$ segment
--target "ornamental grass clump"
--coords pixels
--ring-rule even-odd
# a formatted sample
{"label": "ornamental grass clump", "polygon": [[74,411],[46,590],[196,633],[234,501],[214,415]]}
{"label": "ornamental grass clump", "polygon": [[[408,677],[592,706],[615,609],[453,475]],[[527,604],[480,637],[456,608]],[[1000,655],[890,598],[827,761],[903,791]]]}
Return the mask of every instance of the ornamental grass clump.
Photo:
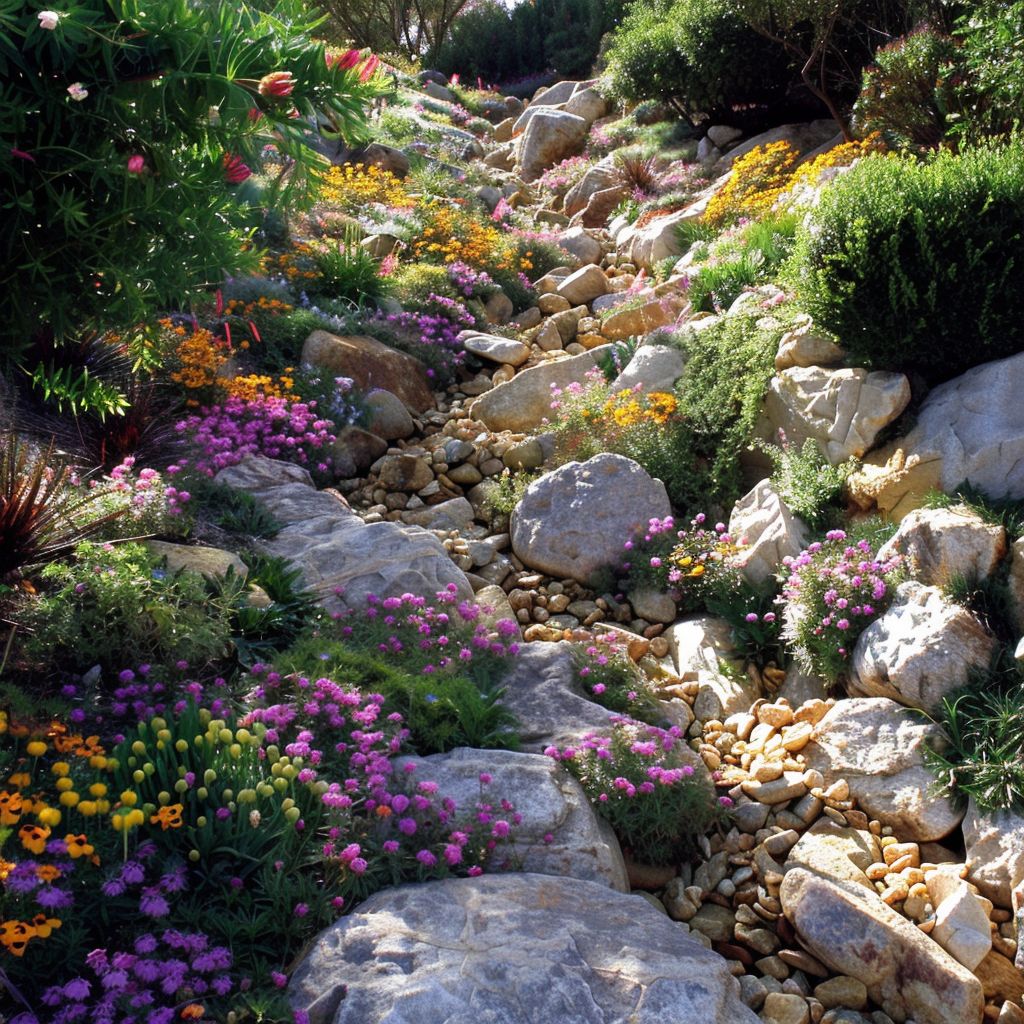
{"label": "ornamental grass clump", "polygon": [[674,864],[696,852],[698,839],[719,823],[731,802],[727,796],[716,800],[713,785],[703,767],[694,767],[696,759],[686,748],[681,731],[676,727],[666,730],[622,718],[613,720],[610,734],[587,733],[577,747],[547,748],[544,753],[562,763],[579,781],[600,814],[609,822],[622,843],[636,861],[656,865]]}
{"label": "ornamental grass clump", "polygon": [[783,586],[784,618],[783,636],[803,668],[836,683],[845,673],[857,639],[867,626],[882,614],[892,601],[896,587],[905,575],[899,555],[880,561],[870,540],[849,538],[843,530],[831,530],[822,541],[813,543],[795,558],[788,556],[783,560],[789,574]]}

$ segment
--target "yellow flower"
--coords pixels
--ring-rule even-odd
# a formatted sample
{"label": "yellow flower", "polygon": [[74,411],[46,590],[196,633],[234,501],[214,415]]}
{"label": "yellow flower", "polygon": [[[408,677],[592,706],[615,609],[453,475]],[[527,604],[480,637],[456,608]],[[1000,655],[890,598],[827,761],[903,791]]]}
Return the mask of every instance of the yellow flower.
{"label": "yellow flower", "polygon": [[43,755],[48,748],[46,743],[41,741],[33,741],[27,744],[26,750],[30,757],[39,757]]}

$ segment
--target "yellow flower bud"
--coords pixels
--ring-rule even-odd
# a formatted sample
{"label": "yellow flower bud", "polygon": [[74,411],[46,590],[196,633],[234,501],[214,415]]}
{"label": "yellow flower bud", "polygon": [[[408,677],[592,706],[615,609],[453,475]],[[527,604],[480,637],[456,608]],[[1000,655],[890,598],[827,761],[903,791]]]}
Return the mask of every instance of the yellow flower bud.
{"label": "yellow flower bud", "polygon": [[256,803],[257,798],[257,794],[255,790],[251,788],[247,788],[240,791],[237,798],[239,803],[246,804]]}
{"label": "yellow flower bud", "polygon": [[221,728],[218,733],[218,737],[221,742],[225,744],[229,744],[233,742],[234,736],[230,729],[225,728]]}
{"label": "yellow flower bud", "polygon": [[293,765],[289,764],[282,769],[282,773],[286,779],[294,780],[298,773],[298,769]]}
{"label": "yellow flower bud", "polygon": [[82,814],[83,816],[90,817],[95,816],[98,811],[98,806],[96,801],[91,801],[81,800],[77,806],[78,813]]}
{"label": "yellow flower bud", "polygon": [[231,801],[234,797],[234,790],[229,788],[224,790],[222,795],[224,800]]}
{"label": "yellow flower bud", "polygon": [[206,787],[199,787],[197,790],[197,796],[200,801],[204,801],[208,798],[209,792]]}
{"label": "yellow flower bud", "polygon": [[239,728],[235,734],[235,739],[240,743],[244,744],[249,742],[251,738],[251,734],[246,728]]}
{"label": "yellow flower bud", "polygon": [[275,745],[271,745],[266,748],[267,760],[272,765],[276,763],[280,758],[279,748]]}
{"label": "yellow flower bud", "polygon": [[186,740],[182,739],[178,739],[175,743],[175,750],[179,753],[185,753],[188,749],[188,744]]}
{"label": "yellow flower bud", "polygon": [[212,712],[206,708],[200,708],[198,714],[199,719],[201,724],[205,726],[212,720]]}
{"label": "yellow flower bud", "polygon": [[62,777],[57,780],[56,785],[57,792],[63,792],[73,788],[74,784],[73,780],[67,777]]}
{"label": "yellow flower bud", "polygon": [[180,779],[175,782],[174,787],[175,793],[179,795],[184,794],[189,788],[187,783],[184,779]]}
{"label": "yellow flower bud", "polygon": [[199,828],[204,828],[207,824],[208,819],[205,815],[197,816],[196,823]]}
{"label": "yellow flower bud", "polygon": [[110,801],[105,799],[101,799],[96,802],[97,809],[97,813],[101,814],[105,814],[109,812],[111,807]]}
{"label": "yellow flower bud", "polygon": [[155,766],[152,762],[148,762],[143,765],[143,771],[147,777],[153,775],[155,771]]}
{"label": "yellow flower bud", "polygon": [[274,791],[273,785],[262,781],[257,788],[258,795],[265,798],[273,795]]}
{"label": "yellow flower bud", "polygon": [[273,787],[276,792],[281,793],[285,792],[289,787],[288,779],[279,776],[273,780]]}
{"label": "yellow flower bud", "polygon": [[52,773],[58,776],[64,776],[68,774],[70,770],[70,765],[66,762],[60,761],[54,763],[50,769]]}
{"label": "yellow flower bud", "polygon": [[155,731],[163,730],[167,728],[167,721],[161,717],[155,717],[150,721],[151,728]]}
{"label": "yellow flower bud", "polygon": [[26,750],[30,757],[39,757],[43,755],[48,748],[46,743],[41,741],[33,741],[27,744]]}
{"label": "yellow flower bud", "polygon": [[299,808],[293,807],[286,811],[285,812],[284,817],[288,823],[293,824],[299,819],[301,813]]}
{"label": "yellow flower bud", "polygon": [[138,800],[139,799],[138,794],[130,790],[125,790],[120,795],[120,802],[127,807],[134,807]]}
{"label": "yellow flower bud", "polygon": [[147,746],[142,740],[136,740],[131,747],[132,753],[138,756],[145,756],[147,751]]}
{"label": "yellow flower bud", "polygon": [[37,811],[36,817],[41,824],[51,828],[59,824],[61,817],[61,812],[55,808],[51,807],[44,807]]}
{"label": "yellow flower bud", "polygon": [[204,784],[207,786],[211,785],[217,778],[217,772],[213,769],[207,769],[204,773]]}
{"label": "yellow flower bud", "polygon": [[108,769],[112,771],[117,769],[119,763],[117,759],[107,757],[103,755],[95,755],[89,758],[89,765],[94,768],[101,770]]}
{"label": "yellow flower bud", "polygon": [[159,793],[157,799],[160,806],[165,806],[171,802],[171,794],[167,791],[164,790]]}
{"label": "yellow flower bud", "polygon": [[108,788],[106,784],[102,783],[94,783],[89,786],[89,794],[95,797],[100,797],[106,795]]}
{"label": "yellow flower bud", "polygon": [[145,780],[146,776],[144,771],[140,769],[136,769],[133,773],[133,781],[137,784],[142,784]]}
{"label": "yellow flower bud", "polygon": [[157,731],[157,738],[165,743],[171,742],[172,738],[172,734],[169,729],[164,728]]}
{"label": "yellow flower bud", "polygon": [[188,858],[191,862],[195,863],[199,861],[201,856],[198,850],[192,849],[194,850],[189,851]]}
{"label": "yellow flower bud", "polygon": [[162,751],[166,748],[166,743],[162,740],[157,740],[156,747],[157,751]]}
{"label": "yellow flower bud", "polygon": [[281,804],[282,809],[286,811],[295,806],[295,800],[289,797],[284,799]]}
{"label": "yellow flower bud", "polygon": [[59,798],[59,802],[62,806],[70,808],[76,806],[80,799],[79,794],[73,791],[65,791],[60,794]]}
{"label": "yellow flower bud", "polygon": [[284,766],[279,761],[271,764],[271,775],[275,778],[281,777]]}
{"label": "yellow flower bud", "polygon": [[237,760],[241,757],[242,749],[241,745],[237,743],[233,743],[229,746],[228,751],[233,760]]}

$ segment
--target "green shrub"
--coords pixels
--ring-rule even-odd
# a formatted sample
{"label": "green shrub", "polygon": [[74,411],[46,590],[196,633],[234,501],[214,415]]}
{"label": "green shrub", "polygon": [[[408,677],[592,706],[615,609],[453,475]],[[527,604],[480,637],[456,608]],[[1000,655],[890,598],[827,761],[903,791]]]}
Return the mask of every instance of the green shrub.
{"label": "green shrub", "polygon": [[1024,346],[1024,318],[1021,307],[1024,260],[1024,145],[1017,142],[1002,148],[985,147],[958,154],[942,152],[927,162],[869,155],[825,190],[809,226],[800,231],[794,263],[799,298],[817,323],[837,336],[855,366],[918,372],[931,382],[946,380],[975,365],[1014,354]]}
{"label": "green shrub", "polygon": [[309,290],[317,295],[321,294],[338,302],[350,303],[356,306],[373,305],[388,292],[388,280],[380,274],[380,264],[372,255],[360,246],[350,232],[341,243],[318,246],[313,250],[313,260],[318,276],[317,280],[310,283]]}
{"label": "green shrub", "polygon": [[864,70],[861,92],[854,108],[854,126],[862,136],[879,131],[890,148],[919,152],[937,147],[945,136],[948,98],[943,95],[943,76],[955,54],[955,44],[952,38],[928,26],[922,27],[876,51],[873,65]]}
{"label": "green shrub", "polygon": [[142,545],[127,543],[114,547],[85,542],[76,549],[74,562],[50,564],[40,573],[45,591],[27,608],[21,622],[31,630],[23,646],[30,663],[46,664],[48,673],[83,671],[99,664],[106,676],[143,662],[162,663],[187,662],[199,676],[230,657],[232,642],[231,616],[224,604],[211,601],[206,581],[196,573],[167,573]]}
{"label": "green shrub", "polygon": [[815,531],[825,530],[838,525],[842,517],[845,480],[856,467],[856,459],[833,467],[814,440],[809,438],[799,447],[788,441],[783,434],[778,445],[761,442],[757,446],[768,455],[772,462],[773,470],[771,480],[776,490],[793,513],[799,517]]}
{"label": "green shrub", "polygon": [[[40,369],[62,393],[80,395],[81,371],[67,348],[63,364],[53,351],[107,330],[126,330],[151,321],[153,312],[180,304],[227,273],[254,265],[257,252],[242,243],[260,221],[259,206],[278,204],[307,192],[311,169],[322,161],[306,143],[312,116],[328,121],[349,138],[364,133],[363,104],[376,89],[359,81],[359,71],[327,64],[323,45],[311,41],[312,22],[295,2],[283,0],[272,17],[238,3],[221,2],[197,6],[173,0],[86,0],[60,13],[49,31],[33,4],[17,1],[5,7],[0,45],[0,136],[6,141],[0,152],[0,285],[8,301],[0,333],[0,362]],[[286,177],[273,165],[265,189],[243,180],[260,167],[263,147],[270,142],[294,164]]]}
{"label": "green shrub", "polygon": [[723,0],[658,0],[632,4],[608,51],[607,81],[614,98],[626,101],[658,100],[669,104],[688,118],[699,111],[713,118],[730,114],[734,106],[778,99],[786,84],[785,63],[773,47],[743,24]]}
{"label": "green shrub", "polygon": [[391,277],[393,295],[406,308],[417,307],[424,304],[432,294],[455,298],[455,292],[447,268],[422,262],[401,263]]}
{"label": "green shrub", "polygon": [[769,316],[761,312],[746,312],[724,317],[707,329],[681,331],[674,339],[687,356],[687,372],[677,388],[680,410],[688,427],[689,462],[685,475],[677,471],[679,503],[684,509],[727,509],[744,491],[739,457],[749,445],[774,368],[774,361],[780,338],[792,322],[793,315],[781,307]]}

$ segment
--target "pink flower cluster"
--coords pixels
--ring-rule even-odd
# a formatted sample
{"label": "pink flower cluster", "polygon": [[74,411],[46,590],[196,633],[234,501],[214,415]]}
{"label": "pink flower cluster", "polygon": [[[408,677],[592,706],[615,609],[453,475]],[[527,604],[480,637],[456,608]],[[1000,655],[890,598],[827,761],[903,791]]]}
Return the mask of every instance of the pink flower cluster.
{"label": "pink flower cluster", "polygon": [[[334,422],[318,416],[315,402],[294,402],[283,398],[263,397],[256,399],[243,399],[232,396],[222,403],[203,408],[200,413],[190,416],[176,425],[177,430],[188,437],[197,450],[193,468],[211,478],[221,469],[237,464],[247,455],[255,454],[311,466],[324,473],[328,468],[323,451],[336,440]],[[180,466],[168,468],[180,469],[187,463],[184,459]]]}

